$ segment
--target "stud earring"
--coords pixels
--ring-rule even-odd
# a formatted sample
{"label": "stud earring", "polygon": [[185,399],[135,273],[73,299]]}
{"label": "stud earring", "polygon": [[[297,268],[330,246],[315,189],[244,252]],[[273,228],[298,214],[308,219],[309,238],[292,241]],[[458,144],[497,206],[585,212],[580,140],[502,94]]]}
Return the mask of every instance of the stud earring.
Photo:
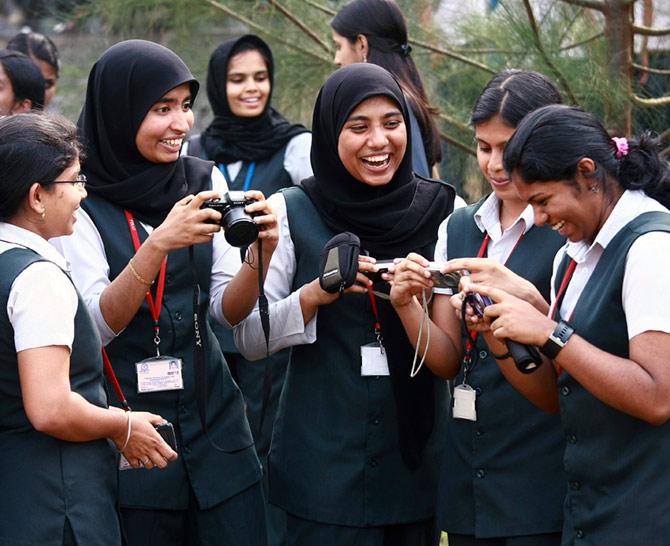
{"label": "stud earring", "polygon": [[590,187],[590,191],[593,193],[598,193],[599,190],[597,186],[594,185]]}
{"label": "stud earring", "polygon": [[367,57],[365,53],[363,55],[363,61],[361,62],[366,63],[367,63]]}

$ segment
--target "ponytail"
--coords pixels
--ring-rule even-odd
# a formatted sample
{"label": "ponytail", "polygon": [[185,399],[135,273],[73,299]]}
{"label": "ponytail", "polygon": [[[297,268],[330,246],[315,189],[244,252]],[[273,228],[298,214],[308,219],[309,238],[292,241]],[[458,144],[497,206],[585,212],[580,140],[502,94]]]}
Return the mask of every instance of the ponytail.
{"label": "ponytail", "polygon": [[659,155],[660,147],[659,140],[649,132],[645,132],[638,137],[628,141],[628,153],[619,158],[617,177],[622,186],[626,189],[637,190],[643,190],[646,194],[655,199],[667,208],[670,208],[670,165]]}

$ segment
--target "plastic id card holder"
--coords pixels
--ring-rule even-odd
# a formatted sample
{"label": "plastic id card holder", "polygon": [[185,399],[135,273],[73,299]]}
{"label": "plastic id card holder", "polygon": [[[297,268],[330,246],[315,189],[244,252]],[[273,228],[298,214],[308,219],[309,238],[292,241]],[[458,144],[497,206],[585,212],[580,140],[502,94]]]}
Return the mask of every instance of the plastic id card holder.
{"label": "plastic id card holder", "polygon": [[477,420],[476,409],[476,391],[470,386],[466,384],[462,384],[455,387],[453,398],[453,417],[459,419],[469,420],[473,422]]}
{"label": "plastic id card holder", "polygon": [[361,376],[390,376],[386,352],[380,344],[379,342],[374,342],[361,346]]}
{"label": "plastic id card holder", "polygon": [[182,364],[182,359],[171,356],[160,356],[146,359],[136,363],[137,383],[138,393],[145,393],[183,389]]}

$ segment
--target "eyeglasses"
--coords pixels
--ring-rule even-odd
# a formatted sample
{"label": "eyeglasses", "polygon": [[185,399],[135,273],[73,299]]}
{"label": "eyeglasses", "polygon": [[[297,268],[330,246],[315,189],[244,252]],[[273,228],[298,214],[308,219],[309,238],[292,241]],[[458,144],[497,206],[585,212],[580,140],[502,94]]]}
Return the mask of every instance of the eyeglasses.
{"label": "eyeglasses", "polygon": [[87,179],[84,174],[80,173],[74,180],[56,180],[45,182],[39,182],[40,185],[44,186],[48,186],[54,184],[62,184],[67,183],[71,184],[79,189],[83,189],[86,187]]}

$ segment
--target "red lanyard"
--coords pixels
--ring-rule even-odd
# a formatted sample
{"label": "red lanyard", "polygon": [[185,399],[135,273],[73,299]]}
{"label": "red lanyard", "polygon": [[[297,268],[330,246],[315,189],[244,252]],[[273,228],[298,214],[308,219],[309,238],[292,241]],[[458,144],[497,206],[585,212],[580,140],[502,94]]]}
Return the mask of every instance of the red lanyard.
{"label": "red lanyard", "polygon": [[[154,342],[156,346],[157,355],[160,356],[159,348],[160,340],[160,327],[159,320],[165,284],[166,269],[167,255],[162,262],[159,274],[156,291],[156,297],[155,302],[150,290],[147,289],[146,296],[150,312],[154,322]],[[141,246],[133,215],[129,211],[125,210],[125,214],[136,253]]]}
{"label": "red lanyard", "polygon": [[382,345],[381,326],[377,306],[376,297],[373,291],[372,286],[368,286],[368,294],[370,299],[373,312],[375,318],[375,322],[374,331],[378,342]]}
{"label": "red lanyard", "polygon": [[[476,256],[477,258],[481,258],[485,256],[490,239],[488,232],[487,232]],[[472,351],[473,346],[473,342],[478,338],[478,332],[474,331],[470,331],[469,339],[466,340],[466,352]],[[509,254],[506,262],[510,258],[514,251],[520,243],[523,238],[525,233],[522,233],[515,244],[513,248]]]}
{"label": "red lanyard", "polygon": [[[554,321],[558,312],[565,292],[577,265],[574,259],[571,259],[564,276],[549,313],[549,317]],[[557,376],[559,376],[562,372],[562,367],[554,362]]]}
{"label": "red lanyard", "polygon": [[558,309],[559,305],[568,285],[576,267],[576,263],[574,259],[571,259],[564,276],[558,291],[557,292],[549,314],[549,318],[555,319]]}

